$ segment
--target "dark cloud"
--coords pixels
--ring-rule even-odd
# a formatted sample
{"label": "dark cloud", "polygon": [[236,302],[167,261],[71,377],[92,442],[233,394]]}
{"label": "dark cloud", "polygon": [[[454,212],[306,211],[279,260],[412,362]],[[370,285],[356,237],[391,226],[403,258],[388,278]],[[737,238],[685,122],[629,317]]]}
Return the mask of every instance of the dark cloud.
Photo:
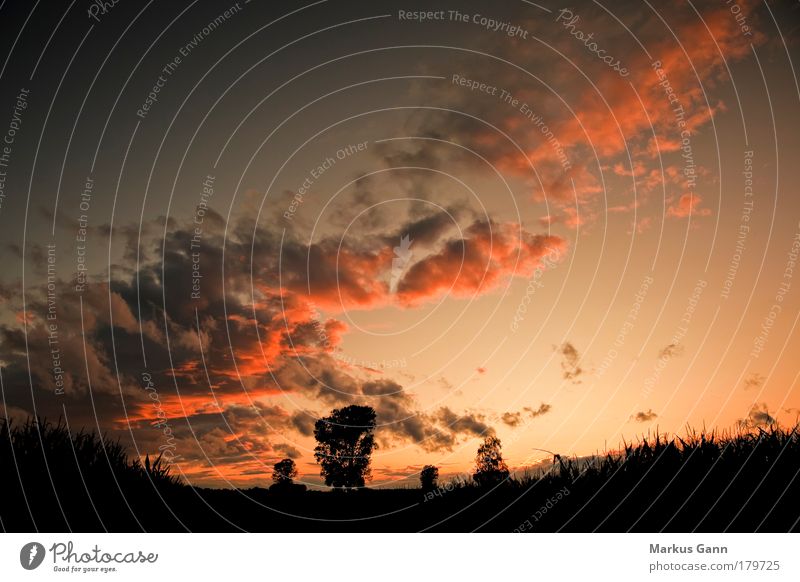
{"label": "dark cloud", "polygon": [[296,459],[301,457],[301,452],[296,448],[286,443],[279,443],[273,445],[273,449],[278,453],[288,458],[292,459]]}
{"label": "dark cloud", "polygon": [[420,410],[415,399],[398,384],[389,380],[378,382],[369,382],[364,384],[363,390],[365,395],[369,396],[368,403],[376,409],[378,423],[377,434],[383,445],[415,444],[427,452],[449,451],[463,439],[483,436],[493,431],[487,423],[485,415],[474,412],[459,414],[447,407],[441,407],[432,411]]}
{"label": "dark cloud", "polygon": [[772,425],[776,423],[776,418],[769,414],[766,403],[753,405],[747,417],[738,421],[739,426],[743,428],[760,428]]}
{"label": "dark cloud", "polygon": [[494,432],[486,423],[484,415],[471,413],[457,414],[447,407],[442,407],[436,413],[435,418],[439,421],[440,425],[454,433],[460,433],[479,437]]}
{"label": "dark cloud", "polygon": [[672,343],[662,348],[659,352],[659,358],[664,359],[668,359],[673,357],[680,356],[684,353],[684,348],[681,344]]}
{"label": "dark cloud", "polygon": [[646,411],[640,411],[635,414],[631,418],[637,422],[648,422],[654,419],[658,416],[651,408]]}
{"label": "dark cloud", "polygon": [[757,388],[762,385],[766,378],[763,376],[755,372],[753,372],[745,379],[744,384],[744,390],[748,390]]}
{"label": "dark cloud", "polygon": [[533,409],[529,407],[524,407],[523,410],[528,414],[530,418],[535,418],[546,414],[551,411],[552,407],[551,405],[545,403],[541,403],[537,409]]}
{"label": "dark cloud", "polygon": [[579,378],[584,372],[580,365],[580,357],[576,348],[570,342],[566,342],[555,350],[563,356],[561,363],[562,372],[562,376],[565,380],[569,380],[576,385],[582,381]]}
{"label": "dark cloud", "polygon": [[308,411],[298,411],[292,415],[291,422],[293,426],[301,435],[308,436],[313,435],[314,425],[317,419],[313,414]]}
{"label": "dark cloud", "polygon": [[506,412],[501,415],[501,421],[505,424],[509,426],[514,427],[518,426],[522,421],[522,416],[520,412]]}
{"label": "dark cloud", "polygon": [[545,403],[541,403],[538,408],[524,407],[521,411],[511,412],[506,412],[501,415],[500,420],[505,424],[511,427],[516,427],[526,421],[526,418],[532,420],[550,412],[553,406]]}

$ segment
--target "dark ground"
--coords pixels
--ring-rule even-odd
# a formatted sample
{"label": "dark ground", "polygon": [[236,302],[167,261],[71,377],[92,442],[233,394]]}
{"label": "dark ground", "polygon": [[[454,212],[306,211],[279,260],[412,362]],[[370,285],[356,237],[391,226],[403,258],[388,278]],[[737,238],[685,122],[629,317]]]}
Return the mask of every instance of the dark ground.
{"label": "dark ground", "polygon": [[3,531],[48,532],[87,531],[186,531],[209,532],[246,531],[281,532],[532,531],[536,532],[567,531],[714,532],[797,531],[800,514],[800,443],[796,429],[760,429],[721,438],[703,434],[684,440],[639,442],[616,454],[585,461],[559,460],[548,474],[506,482],[494,488],[480,488],[471,483],[442,484],[437,491],[425,494],[419,489],[368,489],[349,491],[294,491],[198,489],[183,485],[159,463],[147,464],[129,461],[123,448],[115,443],[105,443],[92,433],[70,434],[61,426],[30,423],[10,430],[0,422],[0,518]]}

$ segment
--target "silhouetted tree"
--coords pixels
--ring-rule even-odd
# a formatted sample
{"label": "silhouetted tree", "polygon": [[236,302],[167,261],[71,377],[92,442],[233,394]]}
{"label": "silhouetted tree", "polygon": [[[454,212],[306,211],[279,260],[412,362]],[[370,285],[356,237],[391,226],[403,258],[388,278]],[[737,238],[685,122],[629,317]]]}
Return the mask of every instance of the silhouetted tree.
{"label": "silhouetted tree", "polygon": [[436,489],[439,476],[439,472],[438,468],[432,465],[425,465],[420,473],[420,481],[422,490],[427,492]]}
{"label": "silhouetted tree", "polygon": [[273,468],[272,479],[275,484],[281,486],[285,486],[292,485],[294,479],[298,473],[295,463],[292,459],[286,458],[275,464]]}
{"label": "silhouetted tree", "polygon": [[509,475],[509,471],[507,466],[502,457],[501,448],[502,447],[500,439],[495,436],[487,436],[478,449],[476,459],[476,471],[472,478],[477,482],[479,486],[490,486],[498,484],[506,479]]}
{"label": "silhouetted tree", "polygon": [[314,435],[318,443],[315,449],[315,458],[321,466],[321,474],[324,478],[326,485],[334,487],[363,487],[366,480],[370,478],[370,457],[375,448],[374,431],[376,423],[376,414],[374,409],[368,406],[351,405],[341,409],[336,409],[327,417],[318,420],[315,424]]}

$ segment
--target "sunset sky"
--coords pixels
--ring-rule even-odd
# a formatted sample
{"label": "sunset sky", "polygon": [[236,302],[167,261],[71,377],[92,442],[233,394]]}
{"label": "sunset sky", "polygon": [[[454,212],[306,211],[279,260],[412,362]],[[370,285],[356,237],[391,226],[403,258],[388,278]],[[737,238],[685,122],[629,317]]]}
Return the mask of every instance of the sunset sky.
{"label": "sunset sky", "polygon": [[103,13],[14,2],[0,7],[20,36],[3,38],[0,165],[0,354],[3,413],[19,421],[33,414],[121,438],[136,456],[166,451],[177,471],[193,484],[221,487],[267,485],[276,460],[295,458],[304,484],[320,484],[312,424],[333,409],[355,403],[375,407],[378,425],[372,485],[417,478],[423,464],[436,464],[444,476],[470,472],[478,444],[488,433],[500,436],[508,466],[520,470],[551,458],[551,454],[586,456],[646,433],[796,423],[800,410],[798,319],[800,315],[800,164],[800,90],[796,78],[800,16],[797,2],[578,2],[566,7],[552,2],[329,2],[120,3]]}

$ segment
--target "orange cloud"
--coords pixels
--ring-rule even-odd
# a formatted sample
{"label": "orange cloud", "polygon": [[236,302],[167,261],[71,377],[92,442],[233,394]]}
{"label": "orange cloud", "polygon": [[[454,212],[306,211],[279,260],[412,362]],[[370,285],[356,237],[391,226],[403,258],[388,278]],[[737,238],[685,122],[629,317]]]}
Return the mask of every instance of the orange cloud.
{"label": "orange cloud", "polygon": [[448,294],[463,297],[488,292],[510,278],[529,276],[539,264],[543,256],[553,250],[564,251],[567,243],[559,237],[531,234],[521,229],[520,225],[511,223],[499,224],[488,222],[476,222],[466,230],[463,238],[448,241],[441,250],[413,264],[401,281],[398,290],[398,298],[402,304],[413,305]]}
{"label": "orange cloud", "polygon": [[684,218],[691,215],[702,216],[707,216],[711,214],[711,210],[706,208],[700,209],[697,208],[702,201],[701,197],[695,194],[689,193],[684,193],[676,203],[668,207],[666,215],[677,218]]}

